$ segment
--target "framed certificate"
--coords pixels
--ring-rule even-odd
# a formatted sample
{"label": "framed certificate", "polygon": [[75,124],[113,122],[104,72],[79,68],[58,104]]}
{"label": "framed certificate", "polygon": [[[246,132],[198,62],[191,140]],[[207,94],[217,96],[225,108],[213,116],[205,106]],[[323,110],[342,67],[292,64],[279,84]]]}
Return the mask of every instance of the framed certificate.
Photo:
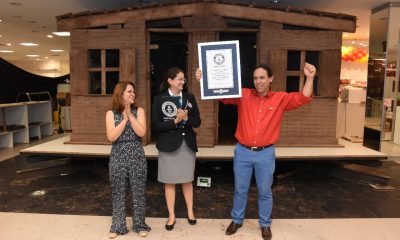
{"label": "framed certificate", "polygon": [[198,46],[200,68],[202,72],[202,79],[200,80],[201,92],[201,99],[209,99],[232,98],[241,97],[241,67],[240,62],[239,41],[222,41],[216,42],[199,43]]}

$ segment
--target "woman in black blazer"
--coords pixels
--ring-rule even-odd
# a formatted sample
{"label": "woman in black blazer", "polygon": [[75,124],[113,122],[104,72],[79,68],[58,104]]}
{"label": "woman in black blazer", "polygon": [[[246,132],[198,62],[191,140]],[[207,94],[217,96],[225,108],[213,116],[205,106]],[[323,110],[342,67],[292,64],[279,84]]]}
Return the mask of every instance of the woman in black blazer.
{"label": "woman in black blazer", "polygon": [[197,149],[196,134],[193,129],[199,127],[201,123],[199,111],[194,96],[186,92],[181,92],[186,81],[183,71],[178,68],[174,67],[167,70],[160,88],[161,94],[154,98],[152,109],[152,122],[153,132],[157,133],[158,165],[158,181],[165,183],[165,196],[169,213],[169,217],[165,226],[166,230],[170,231],[174,228],[175,220],[175,214],[174,210],[175,200],[175,184],[182,184],[182,188],[187,208],[187,214],[188,223],[192,225],[196,224],[196,219],[193,210],[193,185],[196,156]]}

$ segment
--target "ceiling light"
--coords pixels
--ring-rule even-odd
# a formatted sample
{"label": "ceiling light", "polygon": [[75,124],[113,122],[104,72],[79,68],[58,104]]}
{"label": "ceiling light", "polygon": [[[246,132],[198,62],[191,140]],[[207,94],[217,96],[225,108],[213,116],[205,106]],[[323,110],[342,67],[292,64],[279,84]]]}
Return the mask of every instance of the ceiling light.
{"label": "ceiling light", "polygon": [[10,43],[5,44],[8,46],[9,46],[13,45]]}
{"label": "ceiling light", "polygon": [[271,0],[270,3],[275,4],[281,3],[281,0]]}
{"label": "ceiling light", "polygon": [[0,19],[0,23],[1,22],[4,20]]}
{"label": "ceiling light", "polygon": [[39,55],[33,54],[29,54],[25,56],[29,57],[39,57]]}
{"label": "ceiling light", "polygon": [[1,35],[0,35],[1,38],[3,36]]}
{"label": "ceiling light", "polygon": [[42,196],[46,194],[46,191],[44,190],[38,190],[33,192],[29,195],[34,196]]}
{"label": "ceiling light", "polygon": [[52,34],[59,36],[70,36],[70,32],[52,32]]}
{"label": "ceiling light", "polygon": [[53,52],[64,52],[64,50],[58,49],[54,49],[49,51]]}
{"label": "ceiling light", "polygon": [[53,35],[49,34],[48,33],[47,38],[53,38]]}
{"label": "ceiling light", "polygon": [[22,42],[24,43],[19,43],[20,45],[25,46],[36,46],[39,44],[28,42]]}
{"label": "ceiling light", "polygon": [[46,57],[45,55],[45,59],[48,59],[47,55]]}
{"label": "ceiling light", "polygon": [[14,53],[14,51],[8,50],[0,50],[0,53]]}

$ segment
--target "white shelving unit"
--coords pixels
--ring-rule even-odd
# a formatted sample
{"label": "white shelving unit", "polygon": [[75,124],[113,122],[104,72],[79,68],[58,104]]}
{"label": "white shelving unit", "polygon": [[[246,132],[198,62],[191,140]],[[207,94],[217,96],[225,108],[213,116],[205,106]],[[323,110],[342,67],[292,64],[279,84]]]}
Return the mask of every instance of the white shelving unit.
{"label": "white shelving unit", "polygon": [[[18,103],[0,104],[0,143],[0,147],[13,147],[15,143],[29,143],[30,138],[36,137],[40,139],[45,136],[49,136],[53,134],[52,127],[52,118],[51,101],[39,101],[37,102],[26,102]],[[13,129],[16,126],[22,127],[18,129]]]}

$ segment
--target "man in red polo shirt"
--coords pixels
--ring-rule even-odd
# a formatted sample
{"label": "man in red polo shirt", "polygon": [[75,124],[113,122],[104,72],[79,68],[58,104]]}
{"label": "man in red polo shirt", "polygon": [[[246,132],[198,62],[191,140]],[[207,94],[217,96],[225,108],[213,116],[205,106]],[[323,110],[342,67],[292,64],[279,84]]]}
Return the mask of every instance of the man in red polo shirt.
{"label": "man in red polo shirt", "polygon": [[[275,148],[274,144],[279,140],[280,128],[284,111],[291,110],[306,104],[310,102],[313,90],[313,80],[317,69],[313,65],[305,63],[304,73],[307,79],[301,92],[276,92],[270,91],[270,84],[273,80],[273,74],[271,69],[266,65],[258,65],[253,72],[253,78],[255,89],[242,89],[242,98],[224,99],[220,101],[226,104],[233,104],[238,106],[238,121],[235,136],[238,141],[235,147],[234,154],[234,167],[235,191],[234,195],[233,208],[231,212],[232,221],[226,231],[226,235],[232,235],[242,226],[252,174],[254,169],[256,182],[259,195],[258,200],[259,222],[263,239],[268,240],[272,238],[272,234],[270,229],[273,198],[271,189],[275,167]],[[201,70],[196,71],[196,78],[199,80],[201,76]]]}

